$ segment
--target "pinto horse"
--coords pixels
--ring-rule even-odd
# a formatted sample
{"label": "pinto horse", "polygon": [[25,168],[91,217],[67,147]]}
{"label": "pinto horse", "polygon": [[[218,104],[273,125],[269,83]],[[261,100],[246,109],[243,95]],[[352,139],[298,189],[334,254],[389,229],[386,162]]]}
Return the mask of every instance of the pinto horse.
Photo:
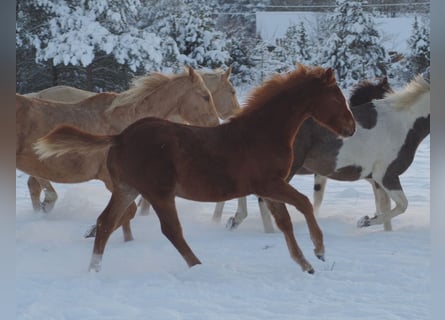
{"label": "pinto horse", "polygon": [[[113,186],[112,196],[107,206],[97,220],[97,229],[90,269],[99,271],[105,246],[112,232],[119,226],[127,208],[139,194],[149,201],[160,220],[162,232],[172,243],[184,258],[189,267],[201,263],[186,242],[183,236],[175,205],[175,196],[197,201],[221,201],[252,194],[294,205],[304,216],[308,225],[316,256],[324,260],[323,234],[316,221],[310,201],[286,182],[292,161],[292,145],[299,128],[306,118],[311,117],[324,126],[343,136],[351,136],[355,131],[355,121],[343,95],[336,82],[333,70],[299,65],[297,69],[287,74],[274,76],[253,92],[241,112],[227,122],[215,127],[198,127],[174,123],[163,119],[147,118],[137,121],[117,135],[93,135],[70,126],[62,126],[39,140],[35,147],[36,152],[42,159],[67,153],[91,155],[100,150],[109,150],[107,163]],[[314,269],[304,256],[296,242],[290,217],[287,213],[274,215],[277,224],[284,234],[291,257],[307,272],[313,273]]]}
{"label": "pinto horse", "polygon": [[[364,179],[372,184],[375,192],[376,212],[373,217],[365,216],[359,219],[357,223],[357,227],[365,227],[383,224],[385,231],[392,231],[391,219],[405,212],[408,206],[408,202],[400,182],[399,176],[404,173],[411,164],[418,146],[430,132],[430,89],[429,78],[418,75],[402,89],[388,94],[382,99],[374,100],[351,109],[357,122],[357,132],[351,137],[346,139],[336,136],[310,119],[302,125],[295,140],[294,149],[294,161],[288,177],[289,180],[302,169],[308,172],[315,172],[321,176],[340,181],[353,181]],[[269,209],[275,211],[274,215],[287,213],[286,207],[282,204],[265,200]],[[395,202],[395,207],[391,209],[391,200]],[[266,206],[262,206],[260,210],[267,210]],[[303,137],[309,137],[306,141]]]}
{"label": "pinto horse", "polygon": [[[96,152],[89,155],[70,154],[59,158],[54,158],[43,161],[39,160],[32,147],[35,142],[60,124],[70,124],[97,134],[115,134],[120,132],[127,126],[137,120],[150,115],[164,118],[172,114],[177,114],[190,123],[206,126],[219,124],[219,120],[216,114],[211,94],[205,85],[200,75],[190,67],[185,73],[174,75],[167,75],[156,73],[137,79],[130,89],[119,94],[113,93],[100,93],[76,103],[71,104],[61,103],[16,95],[16,168],[34,177],[31,182],[36,181],[37,186],[30,186],[32,194],[33,206],[37,211],[42,206],[46,212],[54,205],[57,196],[49,181],[61,183],[77,183],[95,179],[103,181],[109,190],[113,188],[106,165],[106,152]],[[128,221],[123,221],[124,240],[132,240],[132,236]],[[46,199],[41,205],[39,197],[41,189],[40,185],[45,186]],[[129,217],[135,213],[136,205],[128,207]]]}
{"label": "pinto horse", "polygon": [[[349,100],[349,104],[353,113],[355,106],[361,105],[376,99],[382,99],[387,94],[393,92],[388,82],[387,76],[375,82],[365,79],[352,88]],[[327,178],[316,173],[314,175],[314,213],[317,215],[323,199]],[[235,215],[229,218],[226,227],[232,230],[238,227],[247,217],[247,201],[244,197],[238,199],[238,206]],[[264,229],[265,233],[273,233],[274,229],[270,215],[264,202],[259,199],[259,206]],[[222,212],[225,202],[218,202],[215,207],[213,217],[213,221],[218,222],[221,220]],[[297,148],[302,145],[304,145],[303,141],[307,141],[311,138],[307,135],[297,134],[298,138],[295,143]],[[297,175],[306,174],[313,174],[302,166],[296,173]],[[377,207],[378,197],[374,184],[372,184]],[[294,152],[299,153],[301,158],[302,149]],[[307,121],[312,121],[308,119]]]}
{"label": "pinto horse", "polygon": [[[229,79],[232,69],[228,68],[225,72],[219,69],[212,71],[197,70],[209,90],[213,99],[218,117],[224,120],[233,115],[240,110],[240,106],[236,97],[236,92]],[[94,99],[84,100],[99,93],[84,90],[69,86],[64,85],[60,85],[45,89],[41,91],[25,94],[26,97],[31,97],[46,100],[50,100],[54,102],[79,103],[83,100],[86,102],[96,101]],[[28,186],[34,209],[37,211],[41,209],[45,212],[49,212],[53,207],[57,198],[57,194],[50,181],[37,177],[31,175],[28,180]],[[192,124],[215,125],[215,115],[210,113],[206,123],[204,118],[198,121],[192,116],[201,114],[198,107],[197,109],[192,108],[184,108],[184,111],[188,111],[190,115],[181,114],[177,108],[165,114],[163,110],[169,110],[165,108],[161,110],[154,109],[143,115],[146,116],[153,115],[160,117],[166,117],[171,120],[179,122],[184,122]],[[42,203],[40,201],[40,195],[43,190],[45,197]],[[143,202],[143,208],[147,207],[147,203]],[[89,236],[92,231],[86,232]],[[86,106],[90,108],[95,106]]]}

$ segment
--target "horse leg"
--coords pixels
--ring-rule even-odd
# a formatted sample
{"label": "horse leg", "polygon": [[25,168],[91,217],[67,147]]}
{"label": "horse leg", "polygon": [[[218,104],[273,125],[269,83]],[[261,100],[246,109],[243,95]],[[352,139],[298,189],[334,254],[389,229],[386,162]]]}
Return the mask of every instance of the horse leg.
{"label": "horse leg", "polygon": [[220,202],[216,203],[212,219],[215,222],[219,223],[221,221],[222,213],[225,203],[223,200],[222,202]]}
{"label": "horse leg", "polygon": [[276,224],[279,229],[283,232],[285,239],[291,258],[297,263],[301,266],[302,270],[312,274],[314,270],[310,263],[306,259],[299,246],[298,245],[294,235],[293,228],[290,216],[284,203],[273,202],[265,198],[264,200],[274,218]]}
{"label": "horse leg", "polygon": [[[126,210],[119,224],[120,225],[122,226],[124,240],[125,242],[130,241],[134,239],[132,234],[130,222],[134,217],[136,213],[137,209],[135,202],[133,202]],[[118,225],[116,228],[119,227]]]}
{"label": "horse leg", "polygon": [[96,227],[96,234],[91,262],[90,261],[89,270],[100,271],[102,258],[107,241],[114,230],[120,226],[120,222],[128,207],[133,204],[135,207],[134,200],[138,194],[136,190],[128,187],[125,189],[116,187],[112,194],[108,204],[97,220]]}
{"label": "horse leg", "polygon": [[40,184],[36,178],[32,176],[29,176],[27,183],[32,203],[33,209],[37,212],[41,210],[40,198],[40,194],[42,190],[42,188]]}
{"label": "horse leg", "polygon": [[[133,219],[137,210],[137,207],[135,203],[132,203],[125,211],[125,212],[117,227],[122,226],[123,235],[124,239],[125,242],[134,240],[134,238],[132,234],[130,221]],[[84,237],[87,238],[91,238],[96,236],[97,230],[97,225],[93,225],[85,232]]]}
{"label": "horse leg", "polygon": [[271,218],[271,213],[263,199],[264,198],[258,197],[258,203],[262,220],[263,224],[264,232],[267,233],[273,233],[274,229]]}
{"label": "horse leg", "polygon": [[149,214],[150,206],[150,204],[145,198],[141,197],[139,201],[138,205],[140,208],[140,215],[141,215],[145,216]]}
{"label": "horse leg", "polygon": [[[408,202],[406,197],[401,186],[399,177],[391,177],[390,183],[394,188],[390,190],[383,185],[379,183],[385,193],[395,202],[396,206],[392,209],[390,209],[390,205],[389,198],[381,215],[377,215],[372,218],[365,216],[360,219],[357,224],[358,227],[367,227],[372,225],[383,224],[388,227],[391,219],[405,212],[408,205]],[[392,228],[388,229],[384,229],[391,232]]]}
{"label": "horse leg", "polygon": [[43,201],[41,204],[42,210],[47,213],[51,211],[53,208],[58,197],[56,192],[49,181],[44,179],[37,178],[38,181],[43,188],[43,189],[45,196]]}
{"label": "horse leg", "polygon": [[[391,208],[391,201],[388,195],[376,181],[367,179],[372,185],[373,190],[374,194],[376,208],[376,212],[375,215],[379,215],[383,213],[384,212],[388,212]],[[391,220],[385,220],[384,223],[384,230],[387,231],[391,231],[392,227]]]}
{"label": "horse leg", "polygon": [[226,225],[226,228],[233,230],[239,226],[245,219],[247,216],[247,199],[246,197],[242,197],[237,199],[238,203],[238,206],[235,215],[232,217],[230,217]]}
{"label": "horse leg", "polygon": [[178,251],[182,255],[189,267],[191,267],[197,264],[201,264],[200,260],[197,258],[183,237],[182,228],[179,221],[175,204],[174,197],[161,200],[152,201],[152,205],[154,210],[158,216],[161,224],[161,231],[174,246]]}
{"label": "horse leg", "polygon": [[317,217],[318,214],[320,209],[324,194],[327,181],[327,178],[318,174],[314,174],[314,194],[313,192],[314,203],[313,208],[314,206],[314,212]]}
{"label": "horse leg", "polygon": [[[314,252],[317,257],[324,261],[324,253],[323,234],[315,218],[312,205],[308,198],[299,192],[283,180],[276,180],[262,185],[259,195],[272,201],[283,202],[272,207],[268,201],[267,204],[273,215],[278,226],[284,233],[292,258],[300,264],[304,271],[313,272],[313,270],[309,263],[305,260],[303,255],[296,242],[293,232],[291,220],[284,203],[288,203],[296,207],[304,216],[309,229],[311,239],[315,247]],[[280,210],[274,210],[278,208]]]}

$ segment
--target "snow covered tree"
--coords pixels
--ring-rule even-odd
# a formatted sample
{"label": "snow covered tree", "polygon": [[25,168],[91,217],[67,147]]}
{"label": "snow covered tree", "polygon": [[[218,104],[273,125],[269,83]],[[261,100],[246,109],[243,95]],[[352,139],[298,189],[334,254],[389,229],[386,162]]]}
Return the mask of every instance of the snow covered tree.
{"label": "snow covered tree", "polygon": [[139,0],[113,1],[61,0],[55,1],[35,0],[37,6],[41,7],[51,17],[47,23],[48,27],[46,37],[37,36],[32,40],[36,50],[36,61],[43,61],[51,60],[53,65],[80,66],[86,69],[86,87],[91,90],[98,89],[93,83],[93,76],[97,75],[94,69],[103,67],[98,60],[110,62],[114,61],[119,65],[128,67],[132,72],[150,69],[161,62],[161,55],[159,51],[160,40],[155,34],[136,27],[136,22],[141,4]]}
{"label": "snow covered tree", "polygon": [[346,88],[366,78],[371,78],[380,77],[386,74],[386,53],[384,48],[380,44],[380,37],[379,33],[376,29],[372,13],[365,12],[362,7],[364,1],[360,0],[351,1],[343,0],[336,0],[336,7],[333,14],[328,16],[326,23],[328,36],[321,42],[318,59],[320,64],[327,67],[333,67],[337,73],[337,79],[342,87]]}
{"label": "snow covered tree", "polygon": [[230,57],[227,47],[227,41],[224,34],[216,29],[216,1],[207,1],[203,3],[188,0],[184,0],[184,4],[183,9],[174,23],[174,38],[178,45],[180,54],[179,59],[181,63],[195,67],[205,67],[213,69],[219,67],[227,67]]}
{"label": "snow covered tree", "polygon": [[294,66],[296,62],[307,64],[311,64],[311,58],[312,56],[310,52],[312,50],[312,46],[309,41],[305,27],[303,22],[301,22],[298,27],[294,24],[291,24],[287,29],[283,38],[277,39],[277,43],[283,50],[285,60],[286,64]]}
{"label": "snow covered tree", "polygon": [[413,75],[423,72],[430,64],[430,43],[429,26],[424,22],[420,22],[416,15],[413,25],[410,38],[408,39],[408,43],[410,51],[410,55],[409,59],[410,67],[412,74]]}

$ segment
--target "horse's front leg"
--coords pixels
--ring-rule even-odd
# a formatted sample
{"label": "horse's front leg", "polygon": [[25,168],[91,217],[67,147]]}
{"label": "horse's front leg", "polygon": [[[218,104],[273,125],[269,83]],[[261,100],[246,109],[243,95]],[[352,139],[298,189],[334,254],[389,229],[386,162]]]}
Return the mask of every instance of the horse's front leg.
{"label": "horse's front leg", "polygon": [[267,205],[264,200],[260,197],[258,197],[258,203],[262,220],[263,224],[264,232],[267,233],[273,233],[274,229],[271,218],[271,213],[267,206]]}
{"label": "horse's front leg", "polygon": [[283,180],[277,180],[263,184],[257,194],[265,198],[276,202],[267,201],[267,204],[274,218],[279,229],[283,232],[292,258],[301,266],[303,270],[311,273],[314,271],[311,265],[307,262],[298,246],[293,233],[293,229],[289,214],[284,203],[288,203],[296,207],[298,211],[302,212],[306,220],[312,241],[315,247],[314,251],[316,256],[320,259],[324,261],[324,252],[325,254],[322,232],[314,216],[312,204],[306,196],[300,193]]}
{"label": "horse's front leg", "polygon": [[221,220],[223,210],[225,203],[223,200],[222,202],[220,202],[216,203],[212,219],[214,222],[219,223]]}

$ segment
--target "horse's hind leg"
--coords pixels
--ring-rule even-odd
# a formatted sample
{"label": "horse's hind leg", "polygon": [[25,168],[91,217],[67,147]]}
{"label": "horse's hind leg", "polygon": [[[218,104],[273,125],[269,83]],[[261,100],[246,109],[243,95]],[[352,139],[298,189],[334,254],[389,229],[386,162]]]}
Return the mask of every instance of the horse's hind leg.
{"label": "horse's hind leg", "polygon": [[40,196],[42,189],[41,185],[40,184],[36,178],[32,176],[29,176],[27,183],[32,203],[33,209],[37,212],[41,210]]}
{"label": "horse's hind leg", "polygon": [[126,210],[120,222],[120,224],[122,227],[124,239],[124,241],[131,241],[134,239],[132,234],[130,222],[134,217],[136,213],[137,209],[137,205],[133,202]]}
{"label": "horse's hind leg", "polygon": [[392,228],[386,229],[391,226],[390,221],[392,218],[405,212],[408,205],[408,201],[404,193],[400,183],[399,177],[386,178],[386,183],[391,185],[392,189],[388,189],[384,184],[379,184],[382,188],[385,193],[395,202],[396,206],[392,209],[390,207],[389,198],[385,205],[381,208],[385,210],[381,214],[377,215],[372,218],[370,218],[367,216],[362,217],[357,223],[357,227],[366,227],[379,224],[384,224],[385,231],[391,231]]}
{"label": "horse's hind leg", "polygon": [[133,204],[135,206],[134,201],[138,194],[136,190],[132,188],[122,188],[116,187],[106,207],[97,220],[96,227],[96,235],[93,252],[89,268],[89,270],[100,271],[102,258],[106,244],[112,232],[120,226],[122,218],[128,207]]}
{"label": "horse's hind leg", "polygon": [[43,201],[41,204],[41,206],[44,212],[50,212],[53,208],[58,197],[56,192],[49,181],[47,180],[38,178],[38,180],[40,184],[43,188],[45,196]]}
{"label": "horse's hind leg", "polygon": [[[374,194],[376,208],[376,212],[375,215],[379,215],[383,213],[384,212],[389,212],[391,208],[391,201],[387,193],[386,192],[376,181],[372,180],[368,180],[372,185],[373,190]],[[387,231],[391,231],[392,227],[391,220],[385,220],[384,225],[384,230]]]}
{"label": "horse's hind leg", "polygon": [[154,210],[158,216],[161,224],[161,228],[162,232],[170,241],[178,251],[182,255],[189,267],[191,267],[197,264],[201,264],[200,260],[196,256],[186,242],[183,236],[182,229],[177,213],[175,205],[174,197],[167,199],[152,201],[152,205]]}
{"label": "horse's hind leg", "polygon": [[[123,216],[120,220],[119,224],[116,228],[120,226],[122,226],[123,235],[124,239],[125,242],[130,241],[132,241],[134,238],[132,234],[130,221],[133,219],[137,210],[137,207],[135,203],[132,203],[125,211],[125,212]],[[97,232],[97,225],[93,225],[85,232],[84,237],[87,238],[95,237]]]}
{"label": "horse's hind leg", "polygon": [[[45,213],[50,212],[53,208],[57,199],[57,193],[48,180],[43,179],[32,176],[30,176],[28,180],[28,186],[30,193],[31,198],[33,207],[35,211],[39,211],[42,209]],[[45,196],[43,202],[40,202],[40,194],[43,189]]]}

